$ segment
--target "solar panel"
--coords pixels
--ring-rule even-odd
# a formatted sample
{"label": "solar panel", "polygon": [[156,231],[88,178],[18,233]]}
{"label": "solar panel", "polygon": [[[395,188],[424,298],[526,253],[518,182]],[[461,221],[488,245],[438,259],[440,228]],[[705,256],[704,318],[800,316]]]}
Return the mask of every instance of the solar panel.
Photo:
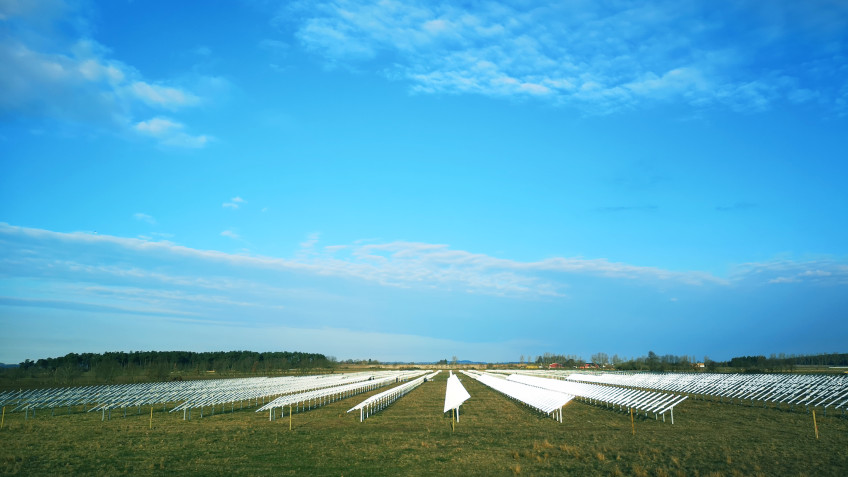
{"label": "solar panel", "polygon": [[848,401],[848,375],[778,374],[660,373],[612,373],[596,374],[572,373],[566,379],[571,381],[654,389],[658,390],[679,392],[704,398],[708,397],[724,402],[747,401],[752,404],[757,401],[765,405],[772,403],[779,407],[784,404],[790,406],[803,405],[805,409],[819,407],[823,408],[826,414],[828,408],[841,410],[844,415]]}
{"label": "solar panel", "polygon": [[[440,371],[437,371],[427,376],[422,376],[366,399],[346,412],[349,413],[356,410],[360,410],[360,422],[362,422],[370,416],[386,407],[407,394],[409,392],[417,387],[424,382],[433,378]],[[423,372],[415,374],[425,374]]]}
{"label": "solar panel", "polygon": [[[170,412],[183,411],[184,419],[191,419],[191,409],[200,409],[201,418],[205,407],[214,413],[217,405],[223,411],[228,403],[232,412],[238,402],[242,408],[246,405],[257,407],[282,396],[342,386],[384,379],[386,383],[399,379],[405,372],[389,371],[367,372],[270,378],[266,377],[165,382],[90,386],[0,392],[0,405],[11,407],[10,413],[24,411],[27,417],[40,409],[61,409],[82,406],[84,412],[100,412],[103,420],[109,418],[114,409],[123,409],[124,416],[129,408],[136,407],[140,413],[141,406],[153,405],[172,406]],[[373,386],[373,382],[362,387]],[[330,397],[334,392],[327,392]]]}
{"label": "solar panel", "polygon": [[444,408],[443,413],[452,409],[456,409],[456,418],[458,423],[459,417],[459,406],[464,402],[470,398],[470,395],[462,385],[458,377],[451,372],[451,373],[447,381]]}
{"label": "solar panel", "polygon": [[462,373],[475,379],[485,385],[538,411],[548,415],[562,423],[562,407],[575,397],[558,391],[549,390],[514,381],[510,381],[490,374],[476,372],[462,371]]}

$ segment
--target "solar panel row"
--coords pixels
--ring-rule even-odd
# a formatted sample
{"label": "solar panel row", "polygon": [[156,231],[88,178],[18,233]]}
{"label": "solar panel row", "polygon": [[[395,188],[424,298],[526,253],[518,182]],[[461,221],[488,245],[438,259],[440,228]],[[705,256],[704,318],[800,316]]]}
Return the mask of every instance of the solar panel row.
{"label": "solar panel row", "polygon": [[655,417],[662,416],[665,422],[665,413],[671,412],[671,423],[673,424],[673,408],[688,397],[674,394],[638,389],[624,388],[553,379],[526,375],[512,374],[507,379],[511,381],[519,382],[549,390],[553,390],[572,395],[592,403],[601,403],[611,406],[617,406],[622,410],[626,409],[644,412],[646,416],[651,412]]}
{"label": "solar panel row", "polygon": [[291,394],[279,397],[259,408],[255,412],[269,411],[269,419],[273,419],[275,410],[290,407],[290,412],[307,410],[327,404],[331,402],[382,387],[392,383],[409,380],[423,374],[423,371],[413,371],[381,373],[381,375],[369,380],[340,385],[301,393]]}
{"label": "solar panel row", "polygon": [[422,376],[368,398],[346,412],[349,413],[356,410],[360,410],[360,422],[377,412],[378,412],[394,402],[404,396],[424,382],[432,378],[441,371],[437,371],[426,376]]}
{"label": "solar panel row", "polygon": [[730,374],[708,373],[687,374],[681,373],[644,373],[626,374],[612,373],[594,374],[574,373],[566,377],[569,381],[593,383],[685,393],[691,395],[723,399],[756,402],[780,404],[792,406],[802,405],[808,408],[822,407],[826,412],[828,408],[841,410],[845,413],[848,402],[848,375],[780,374]]}
{"label": "solar panel row", "polygon": [[562,423],[562,407],[574,398],[575,396],[557,391],[545,389],[515,381],[507,380],[502,377],[487,373],[481,373],[473,371],[461,371],[466,375],[499,392],[557,420]]}
{"label": "solar panel row", "polygon": [[370,372],[271,378],[266,377],[186,381],[93,386],[14,391],[0,392],[0,406],[11,407],[10,412],[24,411],[27,416],[39,409],[50,409],[52,414],[57,409],[81,406],[84,412],[100,411],[104,420],[113,409],[123,408],[125,415],[128,408],[151,405],[173,406],[171,412],[183,410],[184,416],[190,418],[190,410],[199,408],[202,414],[204,407],[211,407],[214,413],[215,406],[229,404],[232,411],[236,403],[257,405],[278,396],[328,388],[383,378],[394,379],[399,373],[392,371]]}

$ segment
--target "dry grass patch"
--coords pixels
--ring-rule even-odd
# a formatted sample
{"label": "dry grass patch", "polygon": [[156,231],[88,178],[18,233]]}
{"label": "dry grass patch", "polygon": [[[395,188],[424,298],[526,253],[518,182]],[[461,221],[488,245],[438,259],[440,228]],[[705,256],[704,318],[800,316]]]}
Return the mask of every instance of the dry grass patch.
{"label": "dry grass patch", "polygon": [[640,465],[636,464],[635,463],[632,467],[632,475],[635,477],[648,477],[648,473],[646,469]]}
{"label": "dry grass patch", "polygon": [[573,445],[565,444],[561,444],[558,448],[567,454],[575,458],[580,458],[580,451],[578,447]]}

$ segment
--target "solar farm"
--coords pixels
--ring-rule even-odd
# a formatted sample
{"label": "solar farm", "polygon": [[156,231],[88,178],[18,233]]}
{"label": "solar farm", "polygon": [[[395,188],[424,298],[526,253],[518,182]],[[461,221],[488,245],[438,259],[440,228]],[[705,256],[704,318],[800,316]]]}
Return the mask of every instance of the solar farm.
{"label": "solar farm", "polygon": [[459,372],[417,369],[405,371],[377,370],[306,376],[242,378],[7,391],[0,393],[3,473],[30,475],[65,473],[106,474],[260,474],[419,475],[424,474],[517,475],[522,474],[641,475],[843,475],[848,466],[848,375],[669,373],[596,373],[531,370],[464,370]]}

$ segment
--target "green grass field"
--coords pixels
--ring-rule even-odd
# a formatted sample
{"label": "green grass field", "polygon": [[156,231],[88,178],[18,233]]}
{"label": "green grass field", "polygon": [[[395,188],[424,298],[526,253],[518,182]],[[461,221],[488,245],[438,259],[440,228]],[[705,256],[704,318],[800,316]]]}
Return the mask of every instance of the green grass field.
{"label": "green grass field", "polygon": [[206,410],[202,419],[195,410],[191,422],[154,408],[153,428],[149,430],[150,408],[130,409],[126,418],[114,410],[110,421],[101,422],[101,414],[57,409],[55,416],[43,409],[27,421],[22,413],[7,414],[0,435],[0,473],[22,475],[186,475],[580,475],[697,476],[774,475],[848,476],[848,419],[839,414],[816,415],[821,438],[815,439],[812,415],[797,407],[794,411],[688,399],[675,410],[675,425],[640,416],[635,421],[636,436],[632,435],[629,414],[574,401],[566,406],[562,425],[465,377],[461,380],[472,397],[461,408],[460,421],[452,432],[449,414],[442,414],[446,372],[425,384],[361,424],[357,416],[345,412],[370,394],[364,394],[294,415],[290,432],[288,416],[270,422],[267,414],[237,409],[235,413]]}

